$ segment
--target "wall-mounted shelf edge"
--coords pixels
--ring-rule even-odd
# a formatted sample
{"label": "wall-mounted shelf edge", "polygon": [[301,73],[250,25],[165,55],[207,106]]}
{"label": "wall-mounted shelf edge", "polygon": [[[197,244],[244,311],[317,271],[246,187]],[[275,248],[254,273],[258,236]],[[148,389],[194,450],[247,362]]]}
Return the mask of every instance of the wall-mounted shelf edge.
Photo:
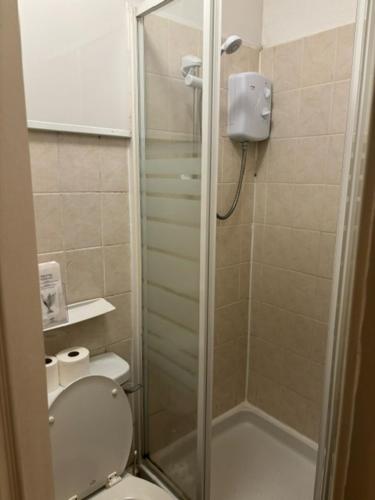
{"label": "wall-mounted shelf edge", "polygon": [[64,123],[48,122],[32,120],[28,120],[27,124],[29,129],[34,130],[42,130],[54,132],[60,132],[75,133],[95,135],[112,136],[116,137],[131,138],[132,134],[130,129],[118,129],[102,127],[96,127]]}
{"label": "wall-mounted shelf edge", "polygon": [[93,299],[68,305],[68,322],[62,324],[51,326],[42,330],[45,332],[47,332],[65,327],[84,321],[103,315],[115,310],[114,306],[104,298]]}

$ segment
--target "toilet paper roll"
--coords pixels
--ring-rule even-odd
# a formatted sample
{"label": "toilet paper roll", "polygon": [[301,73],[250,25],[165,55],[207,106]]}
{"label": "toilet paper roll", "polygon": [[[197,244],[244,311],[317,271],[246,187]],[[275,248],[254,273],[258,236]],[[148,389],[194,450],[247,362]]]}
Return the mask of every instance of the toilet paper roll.
{"label": "toilet paper roll", "polygon": [[46,356],[45,359],[46,374],[47,382],[47,388],[48,392],[52,392],[58,389],[59,385],[59,381],[58,362],[56,356]]}
{"label": "toilet paper roll", "polygon": [[59,381],[61,386],[65,387],[78,379],[89,375],[89,358],[90,360],[89,350],[83,347],[71,347],[73,348],[66,349],[60,352],[56,355],[58,361]]}

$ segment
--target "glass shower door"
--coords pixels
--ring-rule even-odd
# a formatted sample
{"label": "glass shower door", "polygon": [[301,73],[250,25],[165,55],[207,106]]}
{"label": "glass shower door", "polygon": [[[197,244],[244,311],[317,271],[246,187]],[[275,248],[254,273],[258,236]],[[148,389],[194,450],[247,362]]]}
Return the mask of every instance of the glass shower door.
{"label": "glass shower door", "polygon": [[209,197],[205,193],[209,168],[202,173],[202,104],[205,63],[203,59],[203,13],[205,1],[176,0],[169,2],[161,2],[161,6],[138,16],[140,148],[142,249],[143,355],[144,385],[143,415],[144,437],[142,455],[150,469],[159,477],[169,482],[181,498],[203,499],[201,450],[203,416],[199,409],[202,398],[201,379],[206,377],[202,349],[206,335],[205,326],[199,321],[206,303],[207,285],[202,277],[202,268],[208,252],[202,239],[202,221],[209,208]]}

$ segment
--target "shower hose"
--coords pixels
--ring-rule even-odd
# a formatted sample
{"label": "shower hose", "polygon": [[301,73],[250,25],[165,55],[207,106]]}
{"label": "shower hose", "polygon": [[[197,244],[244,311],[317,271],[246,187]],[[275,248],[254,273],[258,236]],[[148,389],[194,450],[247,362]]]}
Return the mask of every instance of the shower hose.
{"label": "shower hose", "polygon": [[248,142],[241,142],[242,153],[241,160],[241,165],[238,183],[237,188],[232,204],[228,210],[228,211],[223,214],[217,213],[217,219],[221,220],[225,220],[229,218],[234,212],[238,204],[240,196],[245,172],[246,168],[246,164],[248,148]]}

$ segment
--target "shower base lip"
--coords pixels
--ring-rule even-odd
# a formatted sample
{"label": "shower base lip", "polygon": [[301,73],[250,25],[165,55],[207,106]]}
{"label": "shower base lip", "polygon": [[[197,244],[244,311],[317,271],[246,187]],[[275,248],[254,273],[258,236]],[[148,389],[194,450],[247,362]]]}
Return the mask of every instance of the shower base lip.
{"label": "shower base lip", "polygon": [[[264,454],[264,445],[268,446],[268,458],[266,462],[257,455],[254,460],[261,459],[265,470],[269,467],[269,473],[274,475],[277,470],[285,466],[285,460],[291,460],[298,467],[303,477],[295,480],[299,483],[303,482],[304,486],[297,494],[281,480],[275,486],[274,491],[268,491],[270,499],[307,500],[312,500],[318,447],[317,443],[310,439],[246,401],[212,420],[212,475],[211,480],[213,491],[212,500],[221,500],[217,492],[226,486],[221,484],[221,478],[224,471],[220,456],[230,454],[231,458],[227,463],[224,456],[224,461],[229,471],[234,461],[237,471],[242,468],[247,456],[243,448],[240,452],[236,446],[232,449],[231,438],[228,443],[228,435],[238,439],[238,433],[242,433],[243,438],[237,443],[240,448],[243,440],[248,441],[250,447],[254,445],[260,455]],[[191,498],[195,489],[195,479],[194,472],[196,465],[195,457],[197,433],[193,431],[162,449],[152,454],[152,461],[179,485]],[[243,492],[234,493],[233,500],[247,500],[246,491],[252,484],[245,484]],[[263,500],[267,498],[254,492],[254,500]],[[239,483],[246,482],[243,478],[252,473],[247,470],[241,478]],[[286,474],[294,474],[293,466],[286,468]],[[284,487],[286,496],[278,496]],[[269,447],[270,440],[273,444],[271,452]],[[280,456],[280,446],[284,451]],[[215,484],[218,480],[219,486]]]}
{"label": "shower base lip", "polygon": [[[243,402],[226,412],[214,418],[212,422],[212,439],[214,440],[222,433],[236,425],[243,423],[248,423],[254,425],[284,443],[292,449],[301,454],[310,460],[316,462],[318,450],[318,444],[289,426],[285,424],[248,402]],[[181,454],[185,454],[196,446],[196,441],[197,435],[196,431],[192,431],[178,440],[153,454],[156,463],[160,463],[167,457],[173,456],[175,457]]]}
{"label": "shower base lip", "polygon": [[248,422],[255,425],[273,436],[313,461],[317,461],[318,444],[314,441],[302,434],[286,424],[268,414],[252,404],[248,402],[243,403],[216,417],[213,421],[213,437],[218,433],[225,431],[225,429],[239,423]]}

